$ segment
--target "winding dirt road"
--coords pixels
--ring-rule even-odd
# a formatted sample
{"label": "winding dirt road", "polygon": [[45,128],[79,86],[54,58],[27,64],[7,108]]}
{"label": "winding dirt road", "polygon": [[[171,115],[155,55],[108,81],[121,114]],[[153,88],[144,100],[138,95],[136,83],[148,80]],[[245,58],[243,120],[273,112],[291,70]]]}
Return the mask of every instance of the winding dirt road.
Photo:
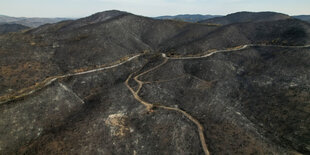
{"label": "winding dirt road", "polygon": [[[121,61],[119,61],[123,59],[118,60],[119,63],[116,63],[113,65],[105,67],[102,67],[85,71],[81,71],[76,73],[69,74],[49,77],[45,79],[41,82],[27,88],[24,88],[12,94],[7,94],[0,97],[0,105],[20,98],[30,95],[39,90],[49,85],[55,81],[59,79],[68,77],[73,76],[81,75],[95,72],[113,68],[117,67],[138,57],[144,54],[140,53],[131,57],[125,57],[125,60]],[[220,50],[210,50],[206,52],[203,52],[207,54],[199,54],[195,56],[178,56],[180,57],[167,56],[166,54],[162,53],[162,57],[169,59],[177,59],[181,60],[192,59],[198,59],[208,57],[213,55],[214,54],[222,52],[228,52],[237,51],[248,48],[249,47],[259,46],[266,47],[278,47],[299,48],[305,48],[310,47],[310,45],[300,46],[292,46],[272,45],[267,45],[251,44],[247,44],[249,45],[244,45],[236,47]]]}
{"label": "winding dirt road", "polygon": [[162,53],[162,57],[164,57],[170,59],[180,60],[193,59],[199,59],[208,57],[213,55],[213,54],[225,52],[229,52],[238,51],[251,47],[256,47],[254,46],[261,47],[273,47],[290,48],[306,48],[310,47],[310,45],[300,46],[291,46],[273,45],[255,44],[249,44],[247,45],[243,45],[226,49],[218,50],[210,50],[206,52],[202,52],[207,54],[202,55],[198,54],[197,56],[190,56],[172,57],[167,56],[165,53]]}
{"label": "winding dirt road", "polygon": [[162,55],[164,59],[164,61],[160,64],[150,69],[139,74],[132,78],[138,83],[138,87],[136,91],[129,85],[129,81],[135,73],[130,74],[128,78],[126,79],[125,84],[127,87],[131,92],[136,100],[145,106],[148,112],[154,112],[153,109],[155,108],[159,108],[171,111],[175,111],[182,114],[183,115],[191,121],[197,126],[200,140],[205,155],[210,155],[209,149],[208,149],[205,138],[204,133],[204,129],[201,123],[187,112],[178,108],[175,108],[162,105],[159,103],[153,104],[155,103],[150,103],[142,99],[139,95],[139,93],[141,89],[143,86],[143,84],[149,83],[151,82],[144,82],[138,79],[140,77],[146,74],[159,68],[168,62],[168,58]]}
{"label": "winding dirt road", "polygon": [[[210,155],[210,152],[207,146],[204,134],[204,129],[201,123],[195,118],[185,111],[178,108],[170,107],[162,105],[159,103],[151,103],[144,100],[139,96],[139,93],[144,84],[147,84],[155,82],[160,82],[171,81],[179,79],[180,77],[172,79],[155,81],[151,82],[147,81],[142,81],[138,78],[144,75],[161,67],[168,62],[169,59],[180,60],[205,58],[213,55],[214,54],[222,52],[228,52],[237,51],[245,49],[249,47],[258,46],[270,47],[272,45],[242,45],[244,46],[240,46],[233,48],[222,50],[218,50],[199,56],[195,56],[173,57],[169,57],[164,53],[160,54],[164,59],[164,61],[160,64],[133,77],[132,76],[139,71],[137,71],[129,75],[125,82],[125,84],[127,87],[131,92],[136,100],[145,106],[148,112],[154,112],[153,109],[155,108],[159,108],[167,110],[179,112],[180,113],[186,117],[196,125],[198,129],[200,141],[205,155]],[[129,80],[132,80],[130,79],[134,79],[134,81],[138,83],[138,87],[136,91],[129,85]],[[308,46],[296,46],[297,48],[301,48],[310,47],[310,45],[306,45]],[[286,46],[275,46],[278,47],[288,47]],[[291,47],[293,46],[288,46]]]}
{"label": "winding dirt road", "polygon": [[125,63],[131,61],[136,58],[144,54],[138,54],[128,58],[125,60],[113,65],[99,68],[89,70],[76,73],[72,73],[59,76],[56,76],[50,77],[35,85],[21,90],[17,92],[18,93],[12,95],[2,96],[0,98],[0,105],[11,101],[16,100],[23,97],[28,96],[42,89],[51,84],[55,81],[63,78],[81,75],[92,73],[109,69],[117,67],[124,64]]}
{"label": "winding dirt road", "polygon": [[[203,150],[206,155],[209,155],[210,153],[208,149],[204,135],[204,131],[203,127],[197,119],[196,119],[185,111],[178,108],[168,107],[157,103],[155,104],[144,101],[139,95],[139,93],[144,84],[153,83],[148,81],[142,81],[138,78],[144,75],[161,67],[168,62],[169,59],[183,60],[190,59],[196,59],[205,58],[221,52],[230,52],[237,51],[245,49],[249,47],[259,46],[266,47],[278,47],[301,48],[306,48],[310,47],[310,45],[300,46],[294,46],[262,45],[258,45],[250,44],[222,50],[215,50],[207,52],[207,54],[195,56],[188,56],[174,57],[168,56],[162,52],[162,56],[164,60],[162,63],[156,66],[133,77],[138,71],[135,72],[129,75],[125,82],[125,84],[132,94],[137,101],[144,105],[149,112],[155,112],[152,110],[156,107],[157,108],[173,111],[179,112],[191,121],[197,126],[199,134],[200,140]],[[16,94],[10,95],[0,96],[0,105],[12,101],[19,99],[32,94],[51,84],[56,80],[68,77],[82,75],[100,71],[117,67],[138,57],[144,55],[141,53],[130,57],[126,57],[126,59],[122,59],[118,60],[115,64],[110,66],[93,69],[65,75],[57,76],[50,77],[35,85],[21,90]],[[129,84],[129,80],[133,79],[138,85],[136,92]],[[176,80],[182,77],[177,77],[179,78],[165,80],[155,81],[154,82],[168,81]]]}

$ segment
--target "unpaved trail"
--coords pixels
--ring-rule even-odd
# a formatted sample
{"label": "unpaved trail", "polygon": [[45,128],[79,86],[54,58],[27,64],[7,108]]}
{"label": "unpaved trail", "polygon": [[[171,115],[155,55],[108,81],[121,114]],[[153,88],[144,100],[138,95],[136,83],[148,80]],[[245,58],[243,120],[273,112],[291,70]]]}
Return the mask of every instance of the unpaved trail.
{"label": "unpaved trail", "polygon": [[[54,76],[50,77],[35,85],[25,89],[23,89],[17,94],[16,94],[9,96],[1,96],[0,99],[0,105],[11,101],[16,100],[23,97],[28,96],[48,86],[58,79],[75,76],[87,74],[96,72],[113,68],[117,67],[126,63],[142,55],[143,54],[138,54],[131,57],[130,57],[124,61],[122,61],[116,64],[109,66],[98,68],[80,72],[67,74],[59,76]],[[117,62],[120,60],[116,61]]]}
{"label": "unpaved trail", "polygon": [[[204,135],[204,131],[203,127],[198,120],[185,111],[178,108],[164,106],[159,104],[154,104],[144,101],[139,95],[139,93],[144,84],[148,84],[158,82],[162,82],[176,80],[183,77],[174,78],[176,79],[171,79],[155,81],[142,81],[138,78],[144,75],[161,67],[171,59],[181,60],[192,59],[196,59],[205,58],[217,53],[224,52],[230,52],[237,51],[245,49],[249,47],[259,46],[264,47],[275,47],[302,48],[306,48],[310,47],[310,45],[300,46],[292,46],[270,45],[260,45],[248,44],[250,45],[245,45],[227,49],[219,50],[215,50],[211,51],[206,54],[197,56],[188,56],[172,57],[165,55],[167,54],[162,53],[162,56],[165,60],[160,64],[144,72],[143,72],[132,78],[134,73],[130,74],[125,83],[128,88],[133,95],[135,99],[145,106],[149,112],[153,112],[154,107],[155,108],[173,111],[181,113],[183,115],[191,121],[197,126],[202,147],[205,154],[209,155],[210,153],[208,149]],[[96,72],[117,67],[138,57],[144,54],[137,54],[122,61],[118,60],[116,64],[110,66],[102,67],[85,71],[81,71],[76,73],[68,74],[57,76],[50,77],[44,80],[38,84],[18,91],[19,93],[11,96],[7,95],[0,97],[0,105],[12,101],[19,99],[32,94],[48,86],[59,79],[74,76],[82,75]],[[138,89],[135,91],[128,83],[130,79],[134,79],[138,84]],[[81,102],[85,102],[82,99]],[[63,88],[66,89],[66,87]]]}
{"label": "unpaved trail", "polygon": [[[120,63],[105,67],[102,67],[85,71],[82,71],[75,73],[49,77],[45,79],[41,82],[27,88],[24,88],[12,94],[7,94],[0,97],[0,105],[20,98],[30,95],[47,86],[59,79],[68,77],[72,76],[76,76],[86,74],[104,70],[114,68],[119,66],[136,58],[144,54],[140,53],[141,54],[138,54],[128,58],[124,61],[118,62],[122,59],[115,61]],[[183,60],[190,59],[196,59],[205,58],[213,55],[214,54],[224,52],[230,52],[237,51],[248,48],[249,47],[259,46],[264,47],[277,47],[298,48],[306,48],[310,47],[310,45],[298,46],[293,46],[273,45],[253,44],[247,44],[249,45],[244,45],[236,47],[224,49],[222,50],[210,50],[207,54],[195,56],[177,56],[179,57],[167,56],[166,54],[162,53],[162,57],[166,58],[167,59]]]}
{"label": "unpaved trail", "polygon": [[[172,79],[153,81],[142,81],[138,78],[161,67],[168,62],[169,59],[176,60],[197,59],[209,57],[213,55],[214,54],[222,52],[230,52],[237,51],[245,49],[249,47],[259,46],[268,47],[293,47],[291,46],[283,46],[261,45],[256,45],[250,44],[252,45],[245,45],[233,48],[226,49],[222,50],[216,50],[201,56],[195,56],[173,57],[168,57],[164,52],[160,55],[164,58],[164,61],[160,64],[133,77],[132,77],[137,71],[136,72],[129,75],[125,82],[125,84],[127,87],[131,92],[136,100],[145,106],[148,112],[154,112],[153,109],[156,108],[160,108],[166,110],[175,111],[180,113],[190,120],[191,121],[197,126],[200,140],[205,155],[210,155],[209,149],[208,149],[205,138],[204,133],[204,129],[201,123],[191,115],[185,111],[178,108],[170,107],[162,105],[158,103],[154,104],[146,101],[142,99],[139,95],[139,93],[144,84],[149,84],[155,82],[160,82],[171,81],[179,79],[180,77]],[[129,80],[132,79],[138,84],[138,87],[136,91],[129,85]],[[296,46],[296,48],[303,48],[310,47],[310,45],[306,45],[308,46]]]}
{"label": "unpaved trail", "polygon": [[272,47],[289,48],[306,48],[310,47],[310,45],[298,46],[288,46],[276,45],[272,45],[254,44],[249,44],[247,45],[243,45],[231,48],[219,50],[208,50],[211,52],[202,52],[207,54],[195,56],[189,56],[173,57],[168,56],[164,53],[162,53],[162,57],[163,57],[174,60],[178,60],[195,59],[199,59],[208,57],[213,55],[213,54],[225,52],[229,52],[238,51],[251,47],[256,47],[254,46],[261,47]]}
{"label": "unpaved trail", "polygon": [[[75,73],[49,77],[45,79],[41,82],[27,88],[24,88],[12,94],[7,94],[0,97],[0,105],[20,98],[30,95],[47,86],[59,79],[68,77],[72,76],[76,76],[86,74],[104,70],[114,68],[119,66],[136,58],[144,54],[140,53],[141,54],[138,54],[128,58],[124,61],[118,62],[121,60],[115,61],[120,63],[105,67],[102,67],[85,71],[82,71]],[[264,47],[277,47],[298,48],[306,48],[310,47],[310,45],[298,46],[293,46],[273,45],[253,44],[247,44],[249,45],[244,45],[236,47],[229,48],[221,50],[210,50],[207,54],[195,56],[177,56],[179,57],[167,56],[166,54],[162,53],[162,57],[169,59],[181,60],[192,59],[196,59],[205,58],[213,55],[214,54],[224,52],[230,52],[237,51],[248,48],[249,47],[259,46]]]}
{"label": "unpaved trail", "polygon": [[196,59],[205,58],[213,55],[214,54],[223,52],[227,52],[238,51],[246,48],[250,46],[248,45],[243,45],[243,46],[230,49],[218,50],[213,51],[204,55],[198,56],[190,56],[174,57],[170,57],[163,53],[162,54],[163,57],[170,59],[182,60],[191,59]]}
{"label": "unpaved trail", "polygon": [[142,76],[161,67],[168,62],[168,58],[164,57],[164,61],[160,64],[150,69],[139,74],[134,77],[133,78],[138,84],[138,87],[136,91],[129,85],[129,80],[132,79],[132,77],[134,73],[130,74],[126,81],[125,80],[125,84],[127,87],[131,92],[136,100],[145,106],[148,112],[154,112],[153,109],[154,108],[160,108],[165,110],[174,111],[175,111],[182,114],[183,115],[191,121],[197,126],[200,140],[205,155],[209,155],[210,153],[207,146],[204,134],[204,129],[201,123],[196,119],[185,111],[178,108],[168,107],[169,106],[160,105],[159,103],[153,104],[155,103],[150,103],[142,99],[139,95],[139,93],[141,89],[143,86],[143,84],[149,83],[151,82],[144,82],[138,79]]}

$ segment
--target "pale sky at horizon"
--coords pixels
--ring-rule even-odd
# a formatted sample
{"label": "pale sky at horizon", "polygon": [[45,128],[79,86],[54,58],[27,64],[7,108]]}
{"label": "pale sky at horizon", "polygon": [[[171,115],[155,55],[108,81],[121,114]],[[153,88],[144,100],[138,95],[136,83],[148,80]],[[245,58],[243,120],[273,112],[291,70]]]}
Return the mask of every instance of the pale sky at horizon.
{"label": "pale sky at horizon", "polygon": [[187,14],[201,14],[224,15],[231,13],[242,11],[272,11],[279,12],[291,15],[298,15],[305,14],[310,15],[310,0],[4,0],[0,0],[0,14],[5,15],[19,17],[81,17],[88,16],[97,12],[108,10],[118,10],[125,11],[139,15],[155,17],[156,16],[168,15]]}

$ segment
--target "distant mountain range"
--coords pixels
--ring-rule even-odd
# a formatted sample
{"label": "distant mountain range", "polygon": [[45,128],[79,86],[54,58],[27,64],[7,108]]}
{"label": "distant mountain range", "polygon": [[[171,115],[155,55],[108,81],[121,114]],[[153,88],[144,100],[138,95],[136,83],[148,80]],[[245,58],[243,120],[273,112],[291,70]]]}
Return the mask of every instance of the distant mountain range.
{"label": "distant mountain range", "polygon": [[[176,20],[190,22],[194,22],[218,24],[226,25],[231,23],[242,22],[246,22],[257,21],[255,22],[264,21],[268,21],[284,19],[290,18],[290,16],[281,13],[271,12],[238,12],[236,13],[230,14],[225,16],[217,15],[209,15],[193,14],[189,14],[170,16],[163,16],[155,17],[155,19],[161,19]],[[310,22],[310,15],[301,15],[297,16],[292,16],[291,17],[305,21]]]}
{"label": "distant mountain range", "polygon": [[273,21],[287,19],[292,18],[289,16],[284,14],[273,12],[257,12],[259,13],[253,12],[238,12],[236,13],[230,14],[226,16],[218,17],[205,20],[201,21],[198,22],[203,23],[210,23],[215,24],[226,25],[234,23],[249,22],[254,22]]}
{"label": "distant mountain range", "polygon": [[69,20],[69,18],[33,18],[17,17],[13,17],[2,15],[0,15],[0,24],[18,24],[23,25],[29,27],[37,27],[45,24],[52,23],[56,23],[65,20]]}
{"label": "distant mountain range", "polygon": [[219,15],[209,15],[193,14],[184,14],[184,15],[168,16],[164,16],[154,17],[157,19],[164,19],[177,20],[189,22],[196,22],[200,21],[205,20],[216,17],[219,17]]}
{"label": "distant mountain range", "polygon": [[[226,16],[216,15],[212,15],[190,14],[184,14],[173,16],[164,16],[154,17],[155,19],[172,20],[182,21],[189,22],[194,22],[207,23],[227,25],[227,24],[239,22],[261,21],[265,21],[290,18],[289,17],[289,16],[284,14],[272,12],[262,12],[258,13],[248,12],[237,12],[239,13],[230,14]],[[71,18],[36,18],[16,17],[12,17],[4,15],[0,15],[0,25],[3,24],[17,24],[32,28],[33,28],[46,24],[50,24],[55,23],[66,20],[71,20]],[[310,22],[310,15],[302,15],[298,16],[292,16],[292,17],[305,21]]]}
{"label": "distant mountain range", "polygon": [[293,17],[301,20],[306,21],[310,23],[310,15],[300,15],[298,16],[293,16]]}

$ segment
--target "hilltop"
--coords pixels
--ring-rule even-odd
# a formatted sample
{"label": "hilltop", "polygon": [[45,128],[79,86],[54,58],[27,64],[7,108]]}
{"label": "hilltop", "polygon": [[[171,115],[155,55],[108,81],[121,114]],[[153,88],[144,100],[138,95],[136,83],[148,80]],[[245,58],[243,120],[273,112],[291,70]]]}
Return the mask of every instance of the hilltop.
{"label": "hilltop", "polygon": [[251,22],[264,22],[271,21],[282,20],[292,18],[289,16],[281,13],[271,12],[236,12],[238,13],[233,13],[225,16],[213,18],[201,21],[199,22],[204,23],[211,23],[215,24],[226,25],[234,23]]}

